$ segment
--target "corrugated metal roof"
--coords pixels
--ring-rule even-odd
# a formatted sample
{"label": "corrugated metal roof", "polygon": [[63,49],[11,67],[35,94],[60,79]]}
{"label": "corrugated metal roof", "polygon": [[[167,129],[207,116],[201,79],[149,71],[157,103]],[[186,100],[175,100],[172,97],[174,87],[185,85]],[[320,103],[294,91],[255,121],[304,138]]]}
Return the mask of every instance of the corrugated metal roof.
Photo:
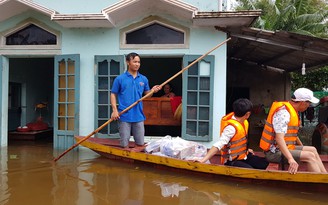
{"label": "corrugated metal roof", "polygon": [[247,28],[245,27],[238,30],[228,28],[225,30],[230,36],[232,40],[228,42],[228,59],[236,60],[254,63],[258,64],[259,66],[279,68],[288,72],[297,71],[301,71],[303,61],[306,65],[307,70],[310,70],[328,65],[328,39],[324,39],[283,31],[278,31],[274,32],[252,28]]}
{"label": "corrugated metal roof", "polygon": [[194,17],[193,20],[193,24],[194,26],[203,27],[214,26],[222,28],[248,27],[249,26],[261,15],[261,11],[257,10],[252,10],[254,11],[233,11],[211,12],[197,12]]}

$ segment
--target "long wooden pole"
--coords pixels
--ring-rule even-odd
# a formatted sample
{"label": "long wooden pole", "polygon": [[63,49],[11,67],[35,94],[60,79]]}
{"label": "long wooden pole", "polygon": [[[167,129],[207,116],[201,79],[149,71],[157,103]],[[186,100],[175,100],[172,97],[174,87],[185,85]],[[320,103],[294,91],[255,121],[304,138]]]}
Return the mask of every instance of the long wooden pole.
{"label": "long wooden pole", "polygon": [[[165,81],[161,84],[159,85],[162,87],[174,79],[192,66],[199,61],[218,48],[232,39],[230,37],[214,47],[210,50],[204,54],[187,66]],[[56,158],[53,160],[56,162],[58,160],[67,153],[92,136],[97,133],[106,126],[114,120],[111,118],[103,124],[88,135],[80,140],[75,144],[69,148],[61,154]],[[119,116],[126,112],[143,100],[146,98],[147,98],[152,95],[154,91],[152,89],[151,91],[141,98],[119,113]]]}

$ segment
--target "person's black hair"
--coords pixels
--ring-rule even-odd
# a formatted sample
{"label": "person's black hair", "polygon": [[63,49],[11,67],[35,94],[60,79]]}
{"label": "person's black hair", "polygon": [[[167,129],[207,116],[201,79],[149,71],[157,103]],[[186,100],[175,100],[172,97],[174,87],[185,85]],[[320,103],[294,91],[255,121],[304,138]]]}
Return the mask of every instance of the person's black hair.
{"label": "person's black hair", "polygon": [[173,87],[172,84],[168,83],[163,86],[164,88],[165,85],[169,85],[170,87],[170,91],[173,91]]}
{"label": "person's black hair", "polygon": [[234,101],[233,106],[233,111],[235,116],[237,117],[241,117],[245,115],[246,113],[251,111],[253,107],[253,105],[251,101],[245,98],[241,98]]}
{"label": "person's black hair", "polygon": [[140,56],[136,53],[133,52],[126,55],[126,61],[129,61],[133,59],[137,56],[140,58]]}

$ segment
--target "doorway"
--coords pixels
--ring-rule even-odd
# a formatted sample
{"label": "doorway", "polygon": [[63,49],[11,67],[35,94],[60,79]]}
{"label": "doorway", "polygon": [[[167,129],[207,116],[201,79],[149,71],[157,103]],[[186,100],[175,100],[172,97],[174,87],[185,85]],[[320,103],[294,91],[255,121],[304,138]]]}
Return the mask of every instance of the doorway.
{"label": "doorway", "polygon": [[[19,126],[23,128],[26,124],[34,122],[39,119],[46,123],[52,128],[53,122],[53,111],[54,89],[54,58],[9,58],[9,85],[8,108],[8,131],[10,132],[16,130]],[[46,105],[40,107],[40,104]]]}
{"label": "doorway", "polygon": [[226,107],[226,113],[229,113],[233,111],[233,109],[232,105],[234,101],[240,98],[245,98],[250,99],[250,89],[247,87],[228,87],[227,89],[226,100],[227,98]]}
{"label": "doorway", "polygon": [[[182,69],[182,65],[183,65],[181,57],[150,57],[141,57],[140,73],[144,75],[148,78],[150,87],[161,84],[178,72]],[[145,125],[145,136],[163,136],[167,135],[176,136],[181,136],[181,125],[177,126],[171,126],[167,125],[163,126],[157,125]],[[178,76],[170,82],[172,89],[176,96],[182,96],[182,75]],[[152,96],[155,97],[160,97],[164,94],[164,90],[162,90]]]}
{"label": "doorway", "polygon": [[22,94],[21,89],[22,91],[22,85],[21,83],[9,82],[8,97],[8,130],[14,130],[19,126],[21,125],[21,116],[22,112],[21,101]]}

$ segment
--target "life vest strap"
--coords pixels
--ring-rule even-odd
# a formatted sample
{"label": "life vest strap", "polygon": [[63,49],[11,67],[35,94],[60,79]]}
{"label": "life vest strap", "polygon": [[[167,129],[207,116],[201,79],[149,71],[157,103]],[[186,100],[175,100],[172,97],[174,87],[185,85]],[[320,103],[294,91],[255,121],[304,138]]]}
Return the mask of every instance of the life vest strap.
{"label": "life vest strap", "polygon": [[273,128],[273,125],[266,120],[265,121],[265,125],[271,127],[269,128]]}
{"label": "life vest strap", "polygon": [[231,147],[227,147],[223,149],[222,150],[222,151],[227,152],[230,150],[230,151],[237,150],[244,147],[248,147],[247,146],[246,144],[243,144],[235,147],[229,148]]}
{"label": "life vest strap", "polygon": [[[297,126],[289,126],[288,125],[287,130],[299,130],[299,127]],[[273,128],[273,124],[269,123],[266,119],[265,124],[265,125],[271,128]]]}
{"label": "life vest strap", "polygon": [[286,137],[297,137],[297,134],[295,133],[287,133],[283,136]]}
{"label": "life vest strap", "polygon": [[296,141],[285,141],[286,145],[296,145],[297,144]]}
{"label": "life vest strap", "polygon": [[245,137],[241,138],[238,140],[234,141],[230,141],[229,144],[230,146],[241,142],[248,139],[247,138],[245,135]]}
{"label": "life vest strap", "polygon": [[288,126],[288,128],[286,129],[291,130],[299,130],[299,127],[297,126]]}
{"label": "life vest strap", "polygon": [[265,129],[263,131],[264,133],[273,137],[275,136],[275,133],[269,131]]}
{"label": "life vest strap", "polygon": [[237,153],[229,154],[220,155],[222,156],[220,157],[226,158],[226,159],[230,157],[233,157],[238,156],[247,152],[247,150],[243,150]]}
{"label": "life vest strap", "polygon": [[262,140],[270,144],[275,144],[275,140],[274,139],[270,140],[266,138],[263,136],[262,135],[261,140]]}

